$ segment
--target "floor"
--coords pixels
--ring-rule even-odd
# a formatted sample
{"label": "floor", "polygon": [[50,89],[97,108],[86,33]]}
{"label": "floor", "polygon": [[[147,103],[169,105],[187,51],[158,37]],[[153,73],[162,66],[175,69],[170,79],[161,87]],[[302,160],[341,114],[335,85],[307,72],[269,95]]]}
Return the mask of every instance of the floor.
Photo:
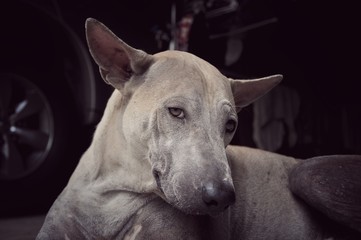
{"label": "floor", "polygon": [[34,240],[42,225],[45,217],[44,215],[39,215],[35,216],[21,217],[2,219],[0,217],[0,239],[9,240]]}

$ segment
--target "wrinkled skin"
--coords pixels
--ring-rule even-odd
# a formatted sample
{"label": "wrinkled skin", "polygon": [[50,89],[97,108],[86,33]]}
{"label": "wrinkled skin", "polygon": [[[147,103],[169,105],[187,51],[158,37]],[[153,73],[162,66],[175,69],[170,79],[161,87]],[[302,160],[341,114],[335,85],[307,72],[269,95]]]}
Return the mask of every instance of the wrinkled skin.
{"label": "wrinkled skin", "polygon": [[103,25],[92,18],[86,23],[89,48],[105,82],[112,85],[115,89],[107,104],[103,117],[96,129],[92,143],[82,157],[67,186],[52,206],[37,239],[253,239],[321,239],[332,236],[317,222],[313,212],[293,196],[288,187],[289,174],[298,161],[293,158],[248,148],[229,146],[237,125],[237,112],[267,92],[281,81],[281,75],[252,80],[237,80],[226,78],[214,67],[205,61],[189,53],[169,51],[151,55],[131,47],[120,40]]}
{"label": "wrinkled skin", "polygon": [[[132,109],[132,113],[124,112],[124,121],[132,124],[124,127],[124,135],[128,134],[128,130],[132,128],[136,131],[141,130],[140,132],[129,132],[129,138],[135,135],[140,136],[142,143],[147,148],[153,174],[157,179],[159,187],[164,193],[164,198],[171,204],[188,213],[207,213],[208,209],[204,204],[202,198],[202,186],[208,183],[219,182],[233,191],[233,185],[230,171],[225,152],[225,147],[230,141],[234,131],[229,132],[225,129],[228,123],[235,130],[237,116],[234,106],[231,90],[227,79],[220,74],[216,69],[210,67],[204,62],[199,62],[209,68],[209,73],[214,73],[213,78],[205,84],[205,76],[197,74],[197,68],[205,66],[195,66],[182,59],[176,58],[172,52],[155,55],[159,60],[152,66],[153,70],[148,72],[148,78],[133,96],[128,105],[128,109]],[[206,98],[208,90],[216,87],[220,89],[219,93]],[[190,69],[194,74],[191,79],[193,87],[189,88],[188,75],[189,71],[185,72],[181,69]],[[168,72],[182,72],[175,78],[169,78]],[[164,91],[168,85],[175,86],[175,91]],[[137,126],[132,119],[143,119]],[[142,108],[144,96],[149,103]],[[144,94],[148,88],[153,90],[149,93]],[[180,116],[174,115],[169,111],[174,111]],[[143,116],[146,111],[150,116]],[[157,75],[153,76],[154,71]]]}

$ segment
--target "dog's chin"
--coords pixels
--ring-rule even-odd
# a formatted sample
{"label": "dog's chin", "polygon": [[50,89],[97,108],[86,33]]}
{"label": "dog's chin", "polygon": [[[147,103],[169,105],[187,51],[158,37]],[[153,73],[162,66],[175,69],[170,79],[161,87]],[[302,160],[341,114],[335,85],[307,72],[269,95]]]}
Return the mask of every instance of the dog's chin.
{"label": "dog's chin", "polygon": [[211,207],[213,206],[206,206],[206,205],[201,198],[200,196],[198,202],[196,197],[193,197],[198,195],[197,193],[193,194],[189,194],[189,196],[193,196],[191,198],[187,198],[180,196],[175,196],[173,190],[169,191],[166,190],[170,190],[166,188],[164,189],[159,178],[156,177],[157,186],[157,190],[154,192],[169,204],[180,211],[188,215],[208,215],[212,217],[216,217],[220,215],[225,209],[221,211],[220,211],[216,208]]}
{"label": "dog's chin", "polygon": [[180,211],[187,215],[208,215],[212,217],[216,217],[222,214],[223,211],[216,210],[211,207],[207,207],[203,202],[191,201],[179,201],[180,198],[168,198],[164,195],[161,197],[169,204]]}
{"label": "dog's chin", "polygon": [[206,215],[209,213],[206,210],[206,209],[199,207],[195,206],[191,206],[178,203],[174,203],[176,204],[170,204],[179,210],[187,215]]}
{"label": "dog's chin", "polygon": [[217,217],[221,215],[225,210],[221,211],[216,210],[206,207],[191,207],[187,206],[187,207],[175,205],[172,205],[176,208],[182,212],[188,215],[198,215],[196,216],[208,215],[212,217]]}

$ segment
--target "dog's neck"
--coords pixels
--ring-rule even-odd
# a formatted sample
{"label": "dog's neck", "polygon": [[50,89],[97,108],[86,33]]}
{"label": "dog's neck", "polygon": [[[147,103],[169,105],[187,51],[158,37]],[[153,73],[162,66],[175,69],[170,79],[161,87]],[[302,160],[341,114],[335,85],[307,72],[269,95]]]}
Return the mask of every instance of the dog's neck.
{"label": "dog's neck", "polygon": [[[148,151],[143,144],[138,144],[137,148],[131,145],[136,143],[128,141],[123,134],[122,130],[123,126],[122,119],[122,115],[126,106],[126,101],[119,91],[115,89],[107,104],[103,117],[96,129],[94,139],[91,145],[87,151],[83,156],[79,164],[84,165],[78,168],[84,172],[84,168],[87,173],[81,173],[85,179],[94,187],[103,193],[111,191],[125,191],[139,193],[149,193],[157,191],[156,183],[150,169],[151,169],[148,159]],[[133,140],[136,141],[135,137]]]}

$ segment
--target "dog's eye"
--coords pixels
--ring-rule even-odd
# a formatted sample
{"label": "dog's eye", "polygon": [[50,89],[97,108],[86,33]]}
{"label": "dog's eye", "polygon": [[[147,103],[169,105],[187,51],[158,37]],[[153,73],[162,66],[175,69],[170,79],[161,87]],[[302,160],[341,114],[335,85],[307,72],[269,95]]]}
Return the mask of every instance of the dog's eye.
{"label": "dog's eye", "polygon": [[184,111],[182,109],[178,108],[169,108],[169,112],[172,116],[183,119],[184,117]]}
{"label": "dog's eye", "polygon": [[236,125],[236,121],[232,120],[228,120],[228,122],[226,124],[225,128],[227,133],[233,133],[235,131],[237,123]]}

